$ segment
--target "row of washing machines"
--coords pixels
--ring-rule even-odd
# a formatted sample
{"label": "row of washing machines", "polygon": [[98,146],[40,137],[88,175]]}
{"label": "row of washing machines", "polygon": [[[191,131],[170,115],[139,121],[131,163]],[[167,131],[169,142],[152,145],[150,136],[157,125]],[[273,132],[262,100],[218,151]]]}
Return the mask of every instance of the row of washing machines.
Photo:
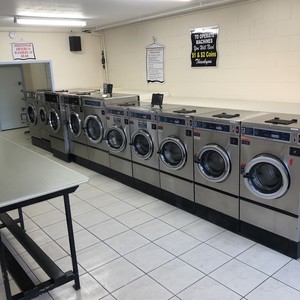
{"label": "row of washing machines", "polygon": [[[237,110],[171,105],[165,105],[161,108],[139,103],[137,96],[120,95],[108,101],[100,96],[63,94],[64,108],[66,112],[66,130],[55,137],[61,140],[61,144],[68,148],[75,162],[102,173],[195,214],[214,223],[246,236],[292,257],[300,257],[299,203],[300,189],[298,182],[300,172],[300,134],[299,115],[294,115]],[[49,128],[60,126],[51,115],[56,109],[56,105],[48,106]],[[48,95],[58,95],[55,93],[43,93],[46,100]]]}

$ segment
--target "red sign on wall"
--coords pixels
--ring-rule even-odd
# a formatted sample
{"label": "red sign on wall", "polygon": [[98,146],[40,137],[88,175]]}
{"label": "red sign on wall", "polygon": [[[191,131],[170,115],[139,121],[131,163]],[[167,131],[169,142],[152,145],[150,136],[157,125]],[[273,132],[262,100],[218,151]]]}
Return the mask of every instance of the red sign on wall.
{"label": "red sign on wall", "polygon": [[34,49],[33,43],[26,43],[22,42],[24,43],[12,43],[12,51],[13,59],[16,60],[21,60],[36,59]]}

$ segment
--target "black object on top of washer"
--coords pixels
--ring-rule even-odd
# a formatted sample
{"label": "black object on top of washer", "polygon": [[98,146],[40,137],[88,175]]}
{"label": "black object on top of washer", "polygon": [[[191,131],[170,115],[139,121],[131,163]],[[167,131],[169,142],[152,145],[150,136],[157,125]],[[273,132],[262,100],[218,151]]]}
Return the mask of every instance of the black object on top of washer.
{"label": "black object on top of washer", "polygon": [[91,92],[75,92],[75,94],[80,96],[85,95],[91,95]]}
{"label": "black object on top of washer", "polygon": [[153,106],[158,105],[161,109],[162,107],[163,102],[164,94],[157,93],[155,93],[157,94],[152,94],[151,107],[155,107]]}
{"label": "black object on top of washer", "polygon": [[298,122],[298,120],[296,119],[292,119],[288,120],[280,119],[279,117],[275,117],[275,118],[270,120],[266,120],[265,123],[269,123],[283,125],[290,125]]}
{"label": "black object on top of washer", "polygon": [[187,114],[192,113],[196,113],[196,110],[195,109],[189,110],[188,110],[184,108],[180,110],[177,110],[173,111],[174,113]]}
{"label": "black object on top of washer", "polygon": [[[59,93],[67,93],[70,91],[66,90],[57,90],[54,92]],[[52,92],[50,90],[48,91],[48,90],[44,92]]]}
{"label": "black object on top of washer", "polygon": [[135,103],[131,103],[125,102],[127,103],[120,103],[116,105],[118,106],[136,106],[136,104]]}
{"label": "black object on top of washer", "polygon": [[211,117],[222,118],[229,119],[233,118],[238,117],[241,115],[237,113],[235,114],[228,114],[224,112],[222,112],[222,113],[214,115]]}

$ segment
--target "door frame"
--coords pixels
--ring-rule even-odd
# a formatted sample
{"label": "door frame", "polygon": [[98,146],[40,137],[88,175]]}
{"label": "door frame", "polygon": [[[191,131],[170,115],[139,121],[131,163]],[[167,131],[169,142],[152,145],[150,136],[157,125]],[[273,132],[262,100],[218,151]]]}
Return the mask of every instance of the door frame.
{"label": "door frame", "polygon": [[27,64],[45,63],[47,63],[49,64],[50,74],[50,78],[52,90],[53,92],[55,89],[53,74],[53,70],[52,61],[50,60],[33,60],[35,61],[29,60],[31,61],[20,61],[4,62],[0,62],[0,67],[3,66],[13,66]]}
{"label": "door frame", "polygon": [[[47,63],[48,63],[49,67],[49,72],[50,72],[49,76],[50,76],[49,78],[51,86],[51,90],[54,91],[55,89],[53,74],[53,70],[52,61],[50,60],[31,60],[27,61],[18,61],[4,62],[0,62],[0,67],[18,66],[21,68],[21,66],[27,64]],[[21,69],[21,75],[24,82],[24,75]],[[1,123],[0,126],[0,132],[2,131],[1,127]]]}

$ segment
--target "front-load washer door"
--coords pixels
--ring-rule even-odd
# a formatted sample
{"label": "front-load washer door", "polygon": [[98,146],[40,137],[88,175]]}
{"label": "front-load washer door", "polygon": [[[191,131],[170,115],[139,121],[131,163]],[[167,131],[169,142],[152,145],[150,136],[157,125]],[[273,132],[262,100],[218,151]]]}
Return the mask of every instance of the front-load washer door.
{"label": "front-load washer door", "polygon": [[72,111],[69,116],[69,127],[71,134],[75,137],[79,137],[82,131],[82,127],[81,123],[82,123],[80,118],[78,114],[76,112]]}
{"label": "front-load washer door", "polygon": [[287,169],[283,162],[278,158],[274,156],[267,154],[262,154],[257,156],[247,163],[244,168],[244,172],[243,176],[245,185],[249,190],[252,193],[256,196],[262,199],[266,199],[270,200],[279,198],[285,194],[288,190],[290,183],[290,177]]}
{"label": "front-load washer door", "polygon": [[28,122],[29,120],[30,124],[35,125],[37,122],[37,117],[36,110],[34,106],[35,105],[29,104],[27,107],[27,114]]}
{"label": "front-load washer door", "polygon": [[198,170],[203,177],[210,182],[216,182],[216,183],[225,181],[228,177],[230,173],[231,169],[231,164],[230,159],[227,153],[223,148],[218,145],[214,144],[210,144],[203,147],[198,155],[195,159],[195,163],[197,164]]}
{"label": "front-load washer door", "polygon": [[53,132],[53,133],[57,133],[59,130],[61,126],[61,123],[60,118],[56,111],[53,109],[52,108],[49,112],[49,123],[50,127]]}
{"label": "front-load washer door", "polygon": [[134,154],[138,157],[145,160],[149,159],[152,156],[154,147],[152,139],[148,132],[146,130],[140,129],[132,135],[131,140],[132,149]]}
{"label": "front-load washer door", "polygon": [[104,129],[101,120],[95,115],[90,115],[88,116],[87,116],[84,122],[84,126],[88,140],[92,143],[95,144],[99,143],[103,139],[103,135]]}
{"label": "front-load washer door", "polygon": [[187,152],[185,147],[182,141],[176,137],[167,137],[161,142],[158,153],[159,153],[159,157],[161,161],[166,167],[170,169],[174,169],[178,170],[182,168],[185,164],[187,160]]}
{"label": "front-load washer door", "polygon": [[106,130],[105,139],[106,144],[110,151],[115,152],[120,152],[124,150],[126,146],[127,141],[126,136],[123,130],[120,126],[116,125],[111,127],[110,127]]}
{"label": "front-load washer door", "polygon": [[39,118],[42,124],[46,125],[48,120],[47,117],[46,111],[44,107],[40,107],[39,110]]}

